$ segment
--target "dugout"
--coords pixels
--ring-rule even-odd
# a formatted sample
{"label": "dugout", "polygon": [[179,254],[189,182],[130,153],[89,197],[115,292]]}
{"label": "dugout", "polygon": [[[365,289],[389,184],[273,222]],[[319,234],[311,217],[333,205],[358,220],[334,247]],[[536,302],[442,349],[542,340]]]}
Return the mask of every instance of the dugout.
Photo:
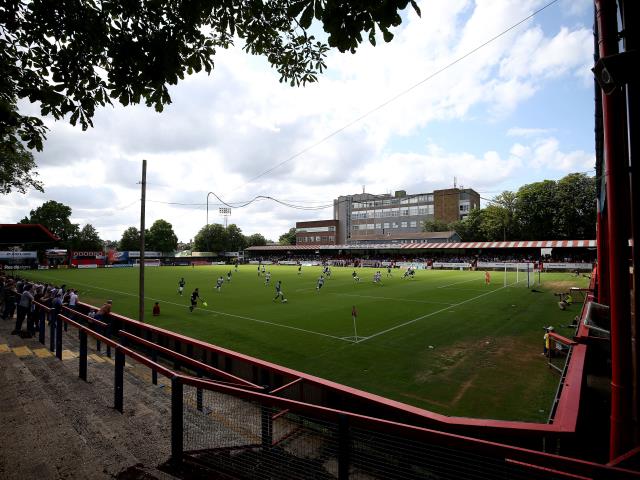
{"label": "dugout", "polygon": [[41,224],[0,224],[0,268],[11,270],[16,269],[27,269],[38,268],[39,263],[38,258],[38,251],[56,244],[60,239]]}

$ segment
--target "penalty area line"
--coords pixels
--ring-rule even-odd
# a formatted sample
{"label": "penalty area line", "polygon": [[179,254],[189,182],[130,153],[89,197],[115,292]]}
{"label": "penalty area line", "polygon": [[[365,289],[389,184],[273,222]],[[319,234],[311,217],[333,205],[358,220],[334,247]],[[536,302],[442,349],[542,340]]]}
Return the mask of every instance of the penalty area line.
{"label": "penalty area line", "polygon": [[451,306],[454,305],[450,303],[421,300],[407,299],[401,298],[385,297],[370,295],[366,295],[352,294],[332,292],[334,295],[354,297],[367,298],[384,300],[388,300],[400,302],[409,302],[430,304]]}
{"label": "penalty area line", "polygon": [[414,323],[424,319],[435,315],[459,306],[467,303],[477,299],[496,292],[503,289],[508,288],[508,287],[501,287],[495,290],[490,291],[463,301],[441,309],[431,313],[423,315],[414,319],[408,321],[381,331],[369,336],[362,340],[359,340],[358,343],[374,338],[392,331]]}
{"label": "penalty area line", "polygon": [[479,277],[470,280],[466,280],[452,283],[445,285],[440,286],[436,287],[439,289],[443,288],[447,288],[447,287],[464,283],[467,283],[481,280],[482,278],[483,277]]}
{"label": "penalty area line", "polygon": [[[284,328],[301,332],[325,337],[346,342],[350,341],[345,339],[345,338],[301,328],[277,323],[245,316],[209,309],[204,309],[200,308],[199,310],[210,313],[241,319],[264,324],[276,327]],[[84,283],[74,282],[75,284],[93,288],[113,293],[117,293],[122,295],[129,296],[138,297],[138,295],[130,293],[106,288]],[[145,296],[145,299],[162,302],[181,307],[188,307],[188,305],[176,303],[165,299],[149,297]],[[62,280],[58,278],[54,278],[57,280]]]}

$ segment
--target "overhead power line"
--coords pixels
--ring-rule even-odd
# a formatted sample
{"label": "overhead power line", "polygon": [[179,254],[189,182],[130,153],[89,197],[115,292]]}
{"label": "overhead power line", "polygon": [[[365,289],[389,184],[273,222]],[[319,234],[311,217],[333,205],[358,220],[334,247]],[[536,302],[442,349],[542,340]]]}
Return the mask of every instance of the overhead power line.
{"label": "overhead power line", "polygon": [[421,85],[432,79],[458,63],[506,34],[532,18],[547,8],[558,2],[560,0],[552,0],[531,14],[517,22],[493,37],[476,47],[409,87],[339,128],[284,160],[246,181],[245,185],[250,183],[270,173],[330,139],[374,113],[378,111],[412,91]]}

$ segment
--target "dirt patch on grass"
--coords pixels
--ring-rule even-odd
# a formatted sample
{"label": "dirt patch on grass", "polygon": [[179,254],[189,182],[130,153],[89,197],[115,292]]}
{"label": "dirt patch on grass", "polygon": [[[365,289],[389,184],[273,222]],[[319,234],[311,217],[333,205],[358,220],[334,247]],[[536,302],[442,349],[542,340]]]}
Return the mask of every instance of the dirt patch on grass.
{"label": "dirt patch on grass", "polygon": [[415,374],[415,381],[419,384],[434,384],[444,382],[455,385],[455,390],[451,392],[450,400],[446,402],[429,400],[430,403],[439,404],[445,403],[450,407],[454,407],[479,382],[484,385],[490,377],[497,375],[504,375],[507,371],[516,372],[526,370],[525,366],[537,361],[540,352],[531,348],[531,344],[522,338],[506,337],[495,338],[486,337],[472,341],[457,343],[447,348],[437,349],[425,360],[429,365]]}
{"label": "dirt patch on grass", "polygon": [[571,287],[580,287],[580,285],[577,285],[575,281],[571,280],[563,280],[559,281],[544,281],[543,286],[544,289],[551,293],[568,292]]}

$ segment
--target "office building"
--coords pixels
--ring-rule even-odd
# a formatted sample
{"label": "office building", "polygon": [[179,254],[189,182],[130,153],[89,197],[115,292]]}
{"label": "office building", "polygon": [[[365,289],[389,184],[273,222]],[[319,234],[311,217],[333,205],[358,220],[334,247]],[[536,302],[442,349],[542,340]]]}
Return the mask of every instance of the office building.
{"label": "office building", "polygon": [[465,218],[471,209],[480,207],[480,195],[472,189],[450,188],[426,193],[408,194],[403,190],[396,191],[394,195],[388,194],[377,195],[365,193],[338,197],[334,202],[334,219],[339,222],[336,244],[343,244],[387,237],[399,238],[406,234],[422,232],[424,220],[437,220],[448,224]]}

